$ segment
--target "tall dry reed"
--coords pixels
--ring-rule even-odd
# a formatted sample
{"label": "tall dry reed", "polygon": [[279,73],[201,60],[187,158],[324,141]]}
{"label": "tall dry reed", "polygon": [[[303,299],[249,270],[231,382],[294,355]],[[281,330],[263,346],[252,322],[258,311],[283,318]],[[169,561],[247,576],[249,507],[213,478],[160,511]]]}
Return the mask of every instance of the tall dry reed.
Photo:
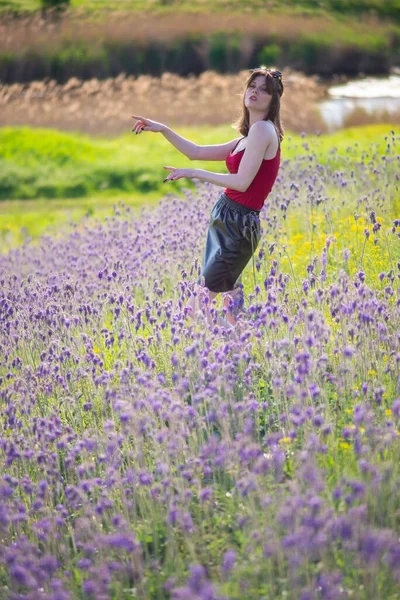
{"label": "tall dry reed", "polygon": [[[162,77],[141,76],[137,78],[122,75],[114,79],[81,81],[73,78],[64,85],[57,85],[55,81],[0,86],[0,126],[15,125],[28,125],[38,127],[53,127],[66,130],[73,130],[98,135],[116,135],[130,130],[132,113],[149,115],[156,120],[184,126],[217,125],[233,122],[238,116],[241,104],[242,87],[249,72],[243,71],[234,75],[220,75],[208,70],[198,77],[182,77],[166,72]],[[282,116],[285,127],[293,131],[321,131],[325,128],[317,109],[317,102],[326,96],[326,88],[315,78],[287,70],[284,72],[285,92],[282,101]]]}

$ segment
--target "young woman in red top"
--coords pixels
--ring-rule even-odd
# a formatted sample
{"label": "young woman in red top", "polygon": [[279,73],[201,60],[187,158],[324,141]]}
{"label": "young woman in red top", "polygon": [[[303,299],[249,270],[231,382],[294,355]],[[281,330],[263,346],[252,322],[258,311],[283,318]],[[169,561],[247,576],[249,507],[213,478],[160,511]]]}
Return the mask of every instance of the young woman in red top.
{"label": "young woman in red top", "polygon": [[165,125],[143,117],[132,115],[137,120],[132,130],[138,133],[145,131],[160,132],[181,152],[192,160],[225,160],[229,173],[225,174],[189,168],[164,167],[170,171],[165,181],[174,181],[182,178],[197,179],[225,188],[213,206],[207,238],[201,275],[197,283],[201,285],[192,296],[189,305],[192,311],[196,311],[196,297],[207,287],[210,301],[219,293],[223,293],[228,323],[234,326],[238,307],[242,304],[243,297],[240,279],[243,270],[253,255],[260,239],[259,213],[276,179],[280,162],[280,143],[283,137],[283,130],[280,118],[280,101],[283,91],[282,76],[280,72],[262,67],[252,71],[245,84],[241,117],[236,127],[242,136],[224,144],[200,146],[180,136]]}

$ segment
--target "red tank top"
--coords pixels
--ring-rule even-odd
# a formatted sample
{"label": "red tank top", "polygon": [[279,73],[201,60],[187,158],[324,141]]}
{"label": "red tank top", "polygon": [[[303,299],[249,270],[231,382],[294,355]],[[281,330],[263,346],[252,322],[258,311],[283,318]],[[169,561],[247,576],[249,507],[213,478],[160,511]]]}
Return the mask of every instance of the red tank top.
{"label": "red tank top", "polygon": [[[256,210],[261,210],[267,197],[271,190],[276,179],[278,173],[280,162],[280,144],[274,158],[270,159],[263,159],[259,169],[252,182],[245,192],[241,192],[237,190],[227,188],[223,191],[230,199],[251,209]],[[226,160],[226,165],[230,174],[236,174],[238,170],[245,149],[235,154],[230,153]]]}

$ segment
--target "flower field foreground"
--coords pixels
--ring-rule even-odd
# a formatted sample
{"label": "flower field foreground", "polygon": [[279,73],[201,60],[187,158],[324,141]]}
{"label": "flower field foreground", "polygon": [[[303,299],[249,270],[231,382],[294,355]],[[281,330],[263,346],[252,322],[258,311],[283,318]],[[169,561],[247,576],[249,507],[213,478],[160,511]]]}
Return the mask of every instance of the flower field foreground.
{"label": "flower field foreground", "polygon": [[[313,152],[283,162],[274,190],[262,212],[263,239],[243,279],[246,309],[235,335],[208,324],[201,311],[193,321],[186,317],[185,304],[203,249],[210,209],[220,190],[204,184],[180,198],[169,192],[156,208],[147,208],[134,220],[129,209],[120,206],[105,223],[86,220],[57,238],[43,237],[38,245],[27,244],[0,257],[0,598],[15,600],[129,599],[329,599],[386,600],[400,598],[400,312],[399,279],[400,271],[399,136],[388,132],[386,154],[383,158],[372,149],[356,158],[350,145],[340,172],[320,163]],[[215,318],[220,309],[219,303],[211,309]]]}

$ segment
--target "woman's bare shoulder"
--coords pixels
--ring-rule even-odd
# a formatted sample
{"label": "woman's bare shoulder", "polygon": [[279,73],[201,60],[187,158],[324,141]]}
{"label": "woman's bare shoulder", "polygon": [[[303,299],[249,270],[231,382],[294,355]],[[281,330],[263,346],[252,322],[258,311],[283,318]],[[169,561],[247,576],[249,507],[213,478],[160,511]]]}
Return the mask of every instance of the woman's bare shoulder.
{"label": "woman's bare shoulder", "polygon": [[269,138],[273,135],[275,131],[275,127],[271,121],[260,120],[255,122],[249,129],[249,138],[251,134],[253,137],[257,136],[257,137],[261,136],[265,138]]}

